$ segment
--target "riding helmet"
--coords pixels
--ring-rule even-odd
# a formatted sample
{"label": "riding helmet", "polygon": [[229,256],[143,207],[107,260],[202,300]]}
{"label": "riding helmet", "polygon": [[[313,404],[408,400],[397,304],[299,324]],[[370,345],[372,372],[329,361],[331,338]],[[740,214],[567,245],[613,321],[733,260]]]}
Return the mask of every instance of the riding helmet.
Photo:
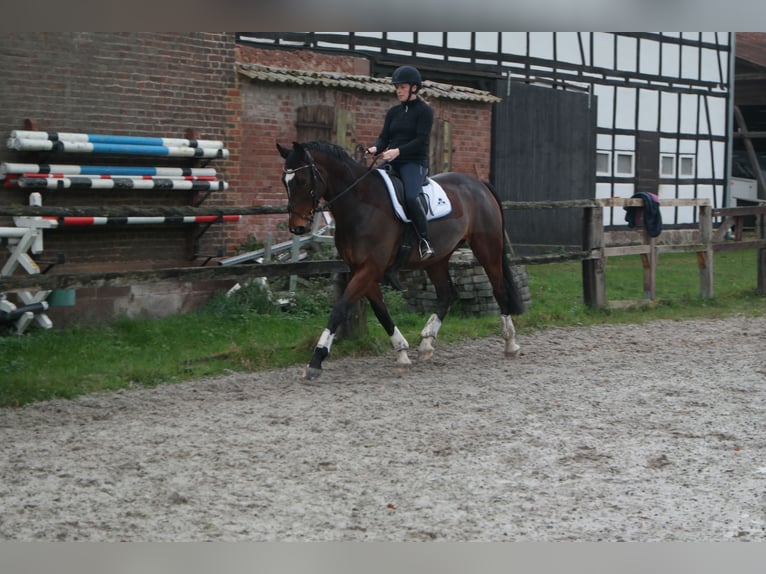
{"label": "riding helmet", "polygon": [[391,83],[394,84],[400,84],[404,83],[416,86],[420,90],[422,87],[422,80],[420,72],[415,67],[406,65],[397,68],[393,73]]}

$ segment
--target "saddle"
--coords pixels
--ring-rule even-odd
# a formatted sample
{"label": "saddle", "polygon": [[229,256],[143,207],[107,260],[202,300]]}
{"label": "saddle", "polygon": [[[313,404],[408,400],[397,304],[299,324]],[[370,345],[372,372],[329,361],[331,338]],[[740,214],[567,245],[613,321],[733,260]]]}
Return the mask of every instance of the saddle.
{"label": "saddle", "polygon": [[[451,203],[443,189],[437,182],[427,176],[423,183],[423,187],[419,199],[422,203],[427,220],[437,219],[448,215],[452,209]],[[404,199],[404,187],[401,178],[388,166],[376,170],[384,181],[388,190],[394,211],[399,219],[406,223],[411,223],[411,219],[407,214],[406,203]],[[386,271],[382,280],[401,292],[406,290],[397,277],[398,270],[407,262],[412,248],[412,244],[417,242],[419,238],[412,225],[407,225],[405,237],[399,247],[395,261]]]}
{"label": "saddle", "polygon": [[[437,219],[448,215],[452,209],[451,203],[443,189],[437,182],[429,177],[425,177],[423,184],[422,192],[419,197],[423,205],[427,220]],[[401,178],[386,165],[385,169],[380,168],[376,170],[384,181],[389,193],[395,213],[405,223],[412,222],[407,213],[404,197],[404,188]]]}

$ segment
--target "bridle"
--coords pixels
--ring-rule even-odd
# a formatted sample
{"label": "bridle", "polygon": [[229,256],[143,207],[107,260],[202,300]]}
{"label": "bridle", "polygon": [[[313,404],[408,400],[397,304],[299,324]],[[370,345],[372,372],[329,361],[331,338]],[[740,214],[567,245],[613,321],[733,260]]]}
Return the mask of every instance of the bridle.
{"label": "bridle", "polygon": [[326,186],[326,182],[319,171],[310,153],[306,149],[305,151],[309,162],[294,169],[283,168],[283,172],[284,176],[293,175],[297,172],[304,169],[311,169],[311,186],[309,192],[312,202],[312,206],[308,215],[300,214],[294,211],[293,206],[294,204],[288,183],[285,180],[285,186],[288,192],[288,212],[289,214],[298,216],[306,220],[310,226],[313,222],[314,216],[319,207],[319,197],[316,190],[318,180]]}
{"label": "bridle", "polygon": [[[306,220],[310,225],[313,223],[314,215],[319,209],[319,196],[316,191],[317,181],[318,179],[326,188],[327,184],[308,150],[304,150],[307,158],[307,163],[298,167],[291,169],[283,168],[283,175],[293,175],[297,172],[303,169],[311,169],[311,187],[309,191],[312,202],[312,206],[308,215],[303,215],[299,214],[293,210],[293,203],[289,185],[285,182],[288,193],[288,213],[296,215]],[[372,158],[371,164],[365,172],[342,191],[333,198],[325,202],[325,207],[328,208],[341,197],[353,188],[373,171],[380,155],[379,154]]]}

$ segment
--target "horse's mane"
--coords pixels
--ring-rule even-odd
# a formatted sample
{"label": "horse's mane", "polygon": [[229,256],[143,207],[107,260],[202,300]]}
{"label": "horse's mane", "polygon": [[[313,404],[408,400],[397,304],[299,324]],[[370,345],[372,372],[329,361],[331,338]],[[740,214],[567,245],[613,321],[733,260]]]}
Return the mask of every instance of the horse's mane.
{"label": "horse's mane", "polygon": [[346,164],[351,164],[358,167],[362,164],[350,156],[346,150],[342,146],[319,140],[321,141],[310,141],[303,144],[309,151],[317,151],[333,157]]}

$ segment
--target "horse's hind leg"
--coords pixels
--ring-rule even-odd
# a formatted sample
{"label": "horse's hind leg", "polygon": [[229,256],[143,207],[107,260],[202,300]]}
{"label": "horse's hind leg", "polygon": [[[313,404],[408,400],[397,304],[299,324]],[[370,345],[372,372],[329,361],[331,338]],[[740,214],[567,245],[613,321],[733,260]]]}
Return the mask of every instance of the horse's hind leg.
{"label": "horse's hind leg", "polygon": [[428,268],[427,273],[436,290],[437,300],[437,306],[436,313],[432,314],[421,332],[421,340],[418,350],[418,361],[430,361],[434,352],[433,343],[437,336],[443,321],[449,310],[456,296],[456,291],[449,275],[448,259]]}
{"label": "horse's hind leg", "polygon": [[501,315],[502,329],[502,335],[505,342],[505,356],[511,358],[519,357],[520,352],[520,347],[516,341],[515,334],[516,336],[516,330],[510,315]]}
{"label": "horse's hind leg", "polygon": [[505,345],[504,353],[506,357],[513,358],[518,357],[520,353],[520,347],[516,341],[516,331],[511,316],[512,312],[520,313],[523,309],[520,297],[513,282],[512,273],[501,241],[498,245],[488,243],[471,245],[474,255],[484,269],[492,287],[494,296],[499,306],[501,314],[501,330]]}
{"label": "horse's hind leg", "polygon": [[409,344],[393,321],[384,302],[383,295],[379,285],[376,284],[370,291],[367,296],[376,317],[388,335],[394,349],[397,353],[397,364],[405,366],[411,364],[408,354]]}

